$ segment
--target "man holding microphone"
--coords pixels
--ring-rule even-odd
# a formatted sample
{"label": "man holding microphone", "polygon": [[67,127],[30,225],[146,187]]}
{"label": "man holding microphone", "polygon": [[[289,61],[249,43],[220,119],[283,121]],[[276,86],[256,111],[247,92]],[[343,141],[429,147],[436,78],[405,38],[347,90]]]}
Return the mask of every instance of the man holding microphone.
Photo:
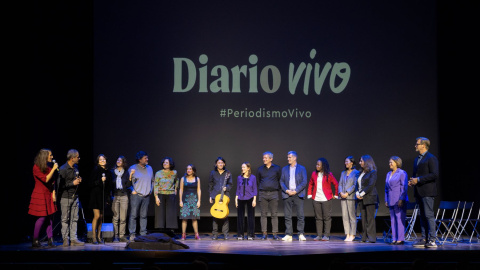
{"label": "man holding microphone", "polygon": [[77,225],[79,217],[78,213],[79,209],[79,201],[77,192],[79,184],[83,181],[79,175],[78,164],[80,158],[78,150],[72,149],[67,152],[67,162],[60,167],[58,179],[59,187],[59,192],[61,211],[61,219],[62,227],[61,231],[63,240],[63,247],[74,246],[83,246],[84,242],[79,241],[77,237]]}

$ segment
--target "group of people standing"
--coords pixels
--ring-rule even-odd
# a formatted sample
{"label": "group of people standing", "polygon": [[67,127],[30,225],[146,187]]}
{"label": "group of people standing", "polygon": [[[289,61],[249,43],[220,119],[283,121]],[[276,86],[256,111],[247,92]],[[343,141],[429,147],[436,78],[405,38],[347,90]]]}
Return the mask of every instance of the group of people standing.
{"label": "group of people standing", "polygon": [[[317,236],[316,241],[330,241],[332,203],[335,198],[340,200],[346,241],[354,241],[357,229],[356,208],[360,209],[362,228],[361,241],[376,243],[375,213],[379,202],[376,186],[377,168],[372,157],[366,154],[360,158],[358,170],[354,157],[348,156],[345,160],[345,168],[338,181],[331,172],[327,159],[321,157],[317,161],[315,171],[308,177],[305,167],[297,163],[297,153],[291,150],[287,155],[288,165],[282,168],[273,163],[273,153],[263,152],[263,165],[258,168],[256,175],[252,173],[250,162],[241,163],[241,174],[237,177],[235,201],[237,212],[237,240],[253,240],[255,236],[255,207],[260,204],[262,241],[268,239],[267,220],[269,211],[271,216],[271,226],[274,240],[293,241],[293,211],[296,209],[298,240],[305,241],[304,231],[305,219],[303,210],[305,198],[312,200],[316,223]],[[147,235],[147,214],[151,193],[155,199],[155,227],[167,230],[177,229],[177,215],[182,221],[182,240],[186,239],[187,220],[191,220],[196,240],[200,240],[198,229],[201,201],[201,185],[194,164],[187,165],[184,175],[179,178],[173,160],[167,157],[162,160],[163,168],[154,174],[152,167],[148,163],[148,154],[140,150],[136,155],[136,163],[128,168],[125,157],[119,156],[114,167],[109,169],[105,155],[99,155],[94,169],[88,182],[90,193],[89,206],[93,209],[92,232],[92,244],[102,244],[101,231],[105,202],[110,202],[113,211],[114,241],[134,241],[137,230],[137,220],[140,224],[139,235]],[[34,226],[33,247],[41,247],[38,238],[42,225],[47,222],[48,246],[54,246],[52,231],[53,214],[57,211],[57,195],[60,199],[63,246],[84,245],[76,236],[79,206],[78,187],[82,181],[78,170],[79,152],[74,149],[68,151],[66,163],[59,168],[50,149],[41,149],[35,158],[33,170],[35,185],[28,214],[38,217]],[[420,220],[423,238],[413,246],[435,247],[435,223],[433,215],[433,200],[436,195],[436,180],[438,176],[438,162],[435,156],[428,152],[430,142],[427,138],[419,137],[414,148],[421,155],[415,159],[413,175],[409,180],[402,166],[402,159],[393,155],[389,161],[390,172],[386,175],[385,190],[385,204],[390,210],[393,244],[399,245],[404,244],[404,237],[407,195],[407,186],[413,186],[415,197],[420,209]],[[232,175],[227,169],[225,158],[218,157],[208,179],[209,202],[213,204],[220,193],[230,198],[230,191],[233,186]],[[212,240],[219,239],[219,226],[225,240],[229,238],[229,218],[213,218],[212,229]],[[281,195],[284,205],[285,235],[282,239],[278,235],[278,204]],[[52,178],[55,171],[59,171],[57,182]],[[126,236],[127,218],[128,222],[129,240]],[[247,227],[244,226],[245,211],[247,215]]]}

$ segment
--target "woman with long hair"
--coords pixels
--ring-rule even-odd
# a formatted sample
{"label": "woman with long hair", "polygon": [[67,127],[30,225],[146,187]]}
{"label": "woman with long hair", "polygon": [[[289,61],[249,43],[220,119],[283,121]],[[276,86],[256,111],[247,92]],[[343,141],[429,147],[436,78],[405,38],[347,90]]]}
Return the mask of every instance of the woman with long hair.
{"label": "woman with long hair", "polygon": [[35,184],[31,197],[28,214],[37,217],[34,228],[32,247],[34,248],[38,248],[42,247],[38,239],[39,239],[40,230],[45,222],[47,222],[46,232],[48,239],[48,247],[54,247],[56,246],[53,241],[53,215],[57,210],[56,204],[55,183],[53,176],[58,167],[57,163],[53,161],[53,155],[51,150],[47,149],[41,149],[37,154],[34,160],[33,171],[33,176]]}
{"label": "woman with long hair", "polygon": [[358,183],[358,191],[355,193],[358,201],[358,206],[361,212],[362,230],[362,236],[361,241],[364,242],[376,243],[376,231],[375,214],[378,202],[378,194],[376,189],[377,169],[374,161],[372,157],[368,155],[363,155],[360,159],[359,163],[361,167],[361,171],[357,181]]}
{"label": "woman with long hair", "polygon": [[243,162],[241,167],[242,174],[238,176],[237,181],[237,187],[235,201],[235,205],[237,209],[237,240],[244,240],[244,227],[245,207],[247,210],[247,234],[248,240],[253,240],[255,237],[255,211],[257,192],[257,185],[256,178],[251,172],[251,166],[249,162]]}
{"label": "woman with long hair", "polygon": [[103,220],[104,210],[106,201],[109,200],[110,183],[112,182],[112,175],[107,166],[107,159],[105,155],[101,154],[97,156],[96,165],[93,170],[91,176],[89,180],[90,194],[90,208],[93,209],[92,230],[92,244],[102,244],[105,242],[101,237],[101,231]]}
{"label": "woman with long hair", "polygon": [[201,192],[200,178],[197,175],[195,166],[193,164],[189,164],[186,168],[185,174],[180,180],[179,198],[180,210],[180,219],[182,219],[182,235],[181,240],[186,240],[186,234],[187,220],[192,220],[192,226],[194,230],[195,236],[195,240],[201,240],[198,231],[198,221],[200,218]]}

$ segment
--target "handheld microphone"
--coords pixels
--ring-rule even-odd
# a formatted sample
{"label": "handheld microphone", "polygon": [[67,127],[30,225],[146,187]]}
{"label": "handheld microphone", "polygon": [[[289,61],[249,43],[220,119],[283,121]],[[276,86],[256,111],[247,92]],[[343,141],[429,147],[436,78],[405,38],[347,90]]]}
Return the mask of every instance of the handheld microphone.
{"label": "handheld microphone", "polygon": [[[56,163],[55,159],[53,159],[52,162],[55,163]],[[59,170],[58,166],[56,170],[59,171]]]}
{"label": "handheld microphone", "polygon": [[[74,194],[73,193],[72,198],[74,198],[78,189],[78,187],[80,183],[76,186]],[[76,178],[80,177],[79,176],[79,172],[76,168],[75,170]]]}

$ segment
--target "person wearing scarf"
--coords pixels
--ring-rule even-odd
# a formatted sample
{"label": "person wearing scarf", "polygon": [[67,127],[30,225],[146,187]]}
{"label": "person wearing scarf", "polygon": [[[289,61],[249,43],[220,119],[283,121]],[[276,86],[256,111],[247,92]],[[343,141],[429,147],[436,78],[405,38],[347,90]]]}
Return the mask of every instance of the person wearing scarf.
{"label": "person wearing scarf", "polygon": [[128,168],[126,158],[123,156],[119,156],[116,161],[116,166],[112,170],[112,190],[111,190],[113,197],[112,208],[113,216],[112,221],[114,229],[114,242],[126,242],[129,240],[125,237],[126,231],[127,218],[128,206],[129,202],[128,191],[132,184],[128,173],[126,168]]}

